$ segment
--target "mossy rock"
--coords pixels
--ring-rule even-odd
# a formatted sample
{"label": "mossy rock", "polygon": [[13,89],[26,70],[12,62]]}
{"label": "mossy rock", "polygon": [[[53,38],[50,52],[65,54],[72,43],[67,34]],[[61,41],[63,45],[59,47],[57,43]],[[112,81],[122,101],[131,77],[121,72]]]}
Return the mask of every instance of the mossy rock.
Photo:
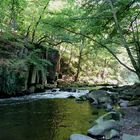
{"label": "mossy rock", "polygon": [[120,121],[122,116],[120,112],[110,112],[102,116],[104,121],[107,120],[111,120],[111,119],[116,121]]}
{"label": "mossy rock", "polygon": [[136,100],[130,101],[128,104],[128,106],[136,106],[140,105],[140,100],[138,99]]}
{"label": "mossy rock", "polygon": [[103,90],[94,90],[90,91],[87,95],[87,97],[90,101],[94,100],[93,101],[97,100],[95,101],[99,101],[97,102],[101,104],[106,103],[112,103],[113,102],[110,96],[107,91]]}
{"label": "mossy rock", "polygon": [[14,96],[18,93],[22,93],[25,89],[26,73],[27,72],[23,70],[20,65],[15,65],[15,68],[13,65],[15,64],[9,65],[8,66],[8,62],[4,64],[1,64],[0,67],[0,96],[9,97],[7,96],[11,97],[9,96]]}

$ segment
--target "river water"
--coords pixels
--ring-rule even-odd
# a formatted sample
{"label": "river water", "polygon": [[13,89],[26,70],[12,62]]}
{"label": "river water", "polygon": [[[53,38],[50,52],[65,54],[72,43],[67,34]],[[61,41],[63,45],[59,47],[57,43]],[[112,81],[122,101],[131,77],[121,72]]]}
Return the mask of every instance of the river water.
{"label": "river water", "polygon": [[[79,96],[85,94],[86,94],[86,92],[76,93],[55,93],[45,92],[47,93],[39,94],[35,94],[27,96],[16,98],[4,99],[0,99],[0,140],[67,140],[70,135],[74,133],[79,133],[86,134],[87,130],[91,127],[91,121],[95,120],[101,113],[101,112],[97,115],[92,115],[93,109],[90,104],[86,101],[82,102],[76,102],[75,99],[66,99],[67,96],[71,94],[72,95]],[[62,96],[62,94],[64,95],[66,96]]]}

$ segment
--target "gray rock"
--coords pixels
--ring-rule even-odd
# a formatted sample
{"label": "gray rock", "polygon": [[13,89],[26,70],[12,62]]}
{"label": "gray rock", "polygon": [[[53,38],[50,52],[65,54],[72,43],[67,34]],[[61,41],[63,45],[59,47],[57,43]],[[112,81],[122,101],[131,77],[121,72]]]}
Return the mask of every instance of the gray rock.
{"label": "gray rock", "polygon": [[110,120],[121,121],[122,115],[118,112],[112,112],[114,111],[107,113],[104,115],[100,117],[96,120],[96,123],[100,123],[102,121]]}
{"label": "gray rock", "polygon": [[123,140],[140,140],[140,136],[131,135],[127,134],[123,134],[122,139]]}
{"label": "gray rock", "polygon": [[120,107],[128,107],[129,101],[120,99],[119,104],[120,102]]}
{"label": "gray rock", "polygon": [[70,140],[96,140],[92,138],[81,134],[72,134],[69,139]]}
{"label": "gray rock", "polygon": [[95,100],[90,104],[95,105],[99,105],[98,101],[96,101],[98,100],[94,98],[93,100]]}
{"label": "gray rock", "polygon": [[104,137],[105,137],[106,140],[107,140],[111,139],[115,137],[119,137],[120,135],[119,131],[113,129],[111,130],[106,132]]}
{"label": "gray rock", "polygon": [[88,130],[88,134],[92,135],[93,136],[104,136],[105,134],[106,133],[111,130],[114,129],[114,130],[118,130],[119,131],[121,127],[121,125],[118,121],[112,120],[106,120],[108,121],[103,121],[95,125],[91,128]]}
{"label": "gray rock", "polygon": [[121,115],[120,113],[114,112],[110,112],[100,117],[95,121],[95,125],[91,128],[88,131],[88,135],[96,137],[103,137],[107,139],[110,139],[114,137],[119,136],[119,131],[120,131],[123,124],[122,122]]}
{"label": "gray rock", "polygon": [[110,104],[106,104],[106,110],[108,111],[112,111],[113,109],[113,108]]}
{"label": "gray rock", "polygon": [[103,90],[94,90],[96,91],[91,91],[87,94],[87,98],[93,102],[94,101],[96,101],[101,104],[104,103],[112,103],[112,101],[110,97],[110,95],[107,91]]}
{"label": "gray rock", "polygon": [[86,99],[87,101],[86,96],[82,96],[77,98],[76,97],[76,101],[86,101]]}

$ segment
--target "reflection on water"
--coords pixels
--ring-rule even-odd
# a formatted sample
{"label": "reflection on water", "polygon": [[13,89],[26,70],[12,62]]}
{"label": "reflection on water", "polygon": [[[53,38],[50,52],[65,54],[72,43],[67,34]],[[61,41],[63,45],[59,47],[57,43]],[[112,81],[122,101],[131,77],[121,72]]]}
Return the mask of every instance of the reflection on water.
{"label": "reflection on water", "polygon": [[21,103],[20,105],[19,101],[15,101],[11,103],[6,101],[0,104],[0,140],[67,140],[68,137],[73,133],[86,133],[88,128],[90,127],[90,124],[88,120],[90,120],[98,116],[92,116],[92,111],[91,107],[88,102],[76,103],[74,99],[39,99],[41,100],[36,100],[31,102]]}

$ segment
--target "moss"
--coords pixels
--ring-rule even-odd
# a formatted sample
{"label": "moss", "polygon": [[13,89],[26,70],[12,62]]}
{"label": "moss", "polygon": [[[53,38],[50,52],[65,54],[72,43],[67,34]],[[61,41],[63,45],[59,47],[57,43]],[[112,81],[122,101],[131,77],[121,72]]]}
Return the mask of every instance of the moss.
{"label": "moss", "polygon": [[[28,91],[29,88],[33,85],[36,89],[36,91],[43,91],[46,82],[48,80],[47,77],[50,77],[51,80],[55,81],[56,77],[56,70],[60,55],[58,50],[51,48],[47,49],[47,48],[42,46],[38,47],[33,43],[27,41],[27,42],[20,37],[15,35],[7,34],[2,36],[0,36],[0,95],[1,97],[10,96],[14,96],[25,93],[27,93],[23,91]],[[32,65],[33,69],[29,70]],[[46,54],[48,50],[48,55],[46,55]]]}
{"label": "moss", "polygon": [[0,83],[1,81],[0,86],[0,91],[1,95],[0,96],[5,96],[8,95],[6,96],[10,95],[8,96],[14,95],[18,92],[22,92],[20,91],[24,90],[25,84],[25,72],[23,71],[19,71],[12,66],[7,64],[7,63],[5,64],[1,64],[0,67],[0,78],[1,76]]}

